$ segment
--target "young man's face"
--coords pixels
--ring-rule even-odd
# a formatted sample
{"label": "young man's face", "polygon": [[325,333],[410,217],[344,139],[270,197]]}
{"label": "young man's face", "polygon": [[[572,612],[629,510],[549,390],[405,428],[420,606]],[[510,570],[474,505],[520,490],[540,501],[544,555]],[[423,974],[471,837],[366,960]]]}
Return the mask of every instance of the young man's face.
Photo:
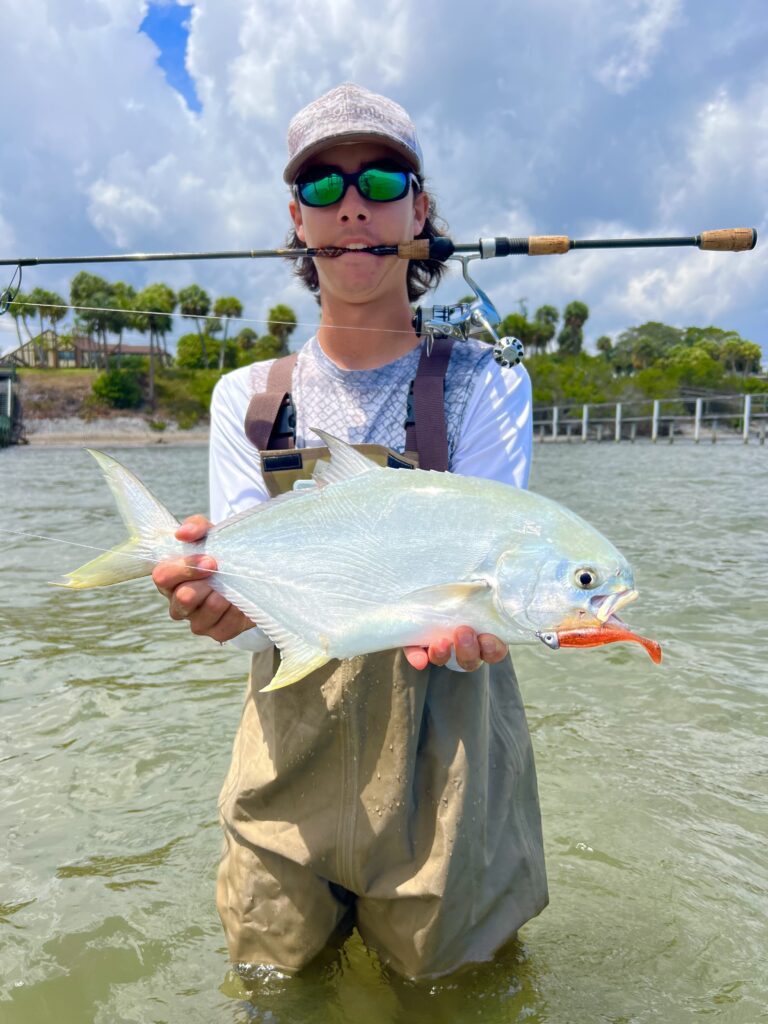
{"label": "young man's face", "polygon": [[[422,229],[427,216],[428,198],[422,193],[415,194],[412,188],[402,199],[389,202],[377,202],[364,198],[352,184],[338,203],[322,208],[306,206],[294,197],[288,205],[298,238],[308,246],[344,246],[357,243],[368,245],[393,244],[413,239]],[[364,253],[348,253],[336,258],[317,258],[316,263],[322,299],[333,296],[348,302],[362,303],[386,297],[408,298],[406,281],[408,262],[394,257],[379,257]],[[334,167],[346,173],[353,173],[380,160],[395,161],[404,168],[404,162],[394,151],[379,142],[329,147],[316,155],[307,167]]]}

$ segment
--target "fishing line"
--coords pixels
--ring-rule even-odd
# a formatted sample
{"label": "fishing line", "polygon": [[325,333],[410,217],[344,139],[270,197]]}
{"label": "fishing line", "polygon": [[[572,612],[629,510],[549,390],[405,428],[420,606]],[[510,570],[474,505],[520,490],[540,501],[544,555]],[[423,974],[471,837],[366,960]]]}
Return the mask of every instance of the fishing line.
{"label": "fishing line", "polygon": [[[109,554],[113,552],[114,548],[107,549],[97,546],[49,536],[26,532],[9,530],[0,526],[0,533],[13,536],[35,539],[72,546],[102,553]],[[253,577],[238,573],[230,572],[218,569],[214,570],[205,569],[201,570],[211,575],[227,576],[252,581]],[[158,564],[169,559],[159,559],[127,552],[120,552],[120,558],[132,558],[145,562],[149,561]],[[186,557],[180,552],[178,557]],[[200,554],[209,554],[204,551]],[[69,572],[62,575],[71,575]],[[180,544],[185,542],[179,541]]]}
{"label": "fishing line", "polygon": [[315,322],[284,321],[241,317],[224,317],[211,314],[199,315],[184,314],[176,311],[168,313],[160,311],[125,309],[110,307],[87,307],[64,304],[41,304],[15,300],[14,305],[21,306],[31,306],[36,309],[42,305],[47,309],[62,309],[91,312],[119,313],[126,315],[136,315],[178,317],[191,320],[206,319],[220,322],[226,320],[238,323],[246,323],[269,324],[294,327],[314,327],[327,326],[336,329],[345,329],[357,331],[375,331],[380,333],[410,334],[414,332],[372,327],[361,327],[336,324],[325,325]]}

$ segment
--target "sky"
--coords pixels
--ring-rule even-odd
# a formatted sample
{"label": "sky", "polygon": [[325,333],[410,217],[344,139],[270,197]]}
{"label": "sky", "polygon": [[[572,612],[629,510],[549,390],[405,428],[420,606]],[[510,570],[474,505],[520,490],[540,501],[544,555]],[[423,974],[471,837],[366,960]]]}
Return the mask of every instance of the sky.
{"label": "sky", "polygon": [[[566,234],[574,238],[693,234],[716,227],[756,226],[761,237],[754,252],[730,255],[687,249],[573,252],[553,257],[511,257],[474,265],[476,278],[502,314],[580,299],[589,306],[585,345],[651,319],[679,326],[712,324],[737,331],[768,349],[768,11],[764,0],[489,0],[479,5],[460,0],[307,0],[290,5],[278,0],[165,0],[5,0],[0,55],[0,95],[4,96],[0,150],[0,258],[97,254],[114,252],[268,248],[282,245],[288,228],[287,189],[282,181],[287,124],[299,108],[342,81],[353,81],[402,103],[415,122],[423,146],[428,183],[456,242],[488,235]],[[87,267],[93,272],[141,286],[160,279],[175,289],[197,282],[213,295],[238,295],[251,326],[261,333],[269,307],[284,301],[298,312],[297,342],[311,335],[318,308],[281,260]],[[39,286],[65,294],[76,267],[25,269],[23,288]],[[468,292],[455,271],[437,293],[436,302],[452,301]],[[0,316],[0,352],[17,344],[14,323]]]}

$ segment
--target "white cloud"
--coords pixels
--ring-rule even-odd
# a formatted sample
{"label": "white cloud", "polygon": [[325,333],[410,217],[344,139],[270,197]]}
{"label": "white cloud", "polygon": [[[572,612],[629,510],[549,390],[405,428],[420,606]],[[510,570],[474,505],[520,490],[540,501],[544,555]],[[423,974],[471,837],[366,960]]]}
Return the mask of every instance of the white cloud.
{"label": "white cloud", "polygon": [[624,6],[624,11],[629,6],[631,14],[625,24],[621,24],[621,13],[617,14],[619,23],[609,37],[615,51],[596,72],[597,79],[609,89],[619,94],[627,93],[650,74],[653,61],[661,49],[666,34],[679,22],[682,5],[681,0],[633,0]]}
{"label": "white cloud", "polygon": [[678,217],[689,210],[719,205],[725,196],[733,205],[737,203],[764,224],[768,217],[768,79],[764,77],[751,84],[743,95],[737,98],[726,84],[719,85],[700,105],[688,130],[684,134],[684,150],[675,165],[668,163],[659,169],[658,177],[670,183],[661,211],[668,218]]}

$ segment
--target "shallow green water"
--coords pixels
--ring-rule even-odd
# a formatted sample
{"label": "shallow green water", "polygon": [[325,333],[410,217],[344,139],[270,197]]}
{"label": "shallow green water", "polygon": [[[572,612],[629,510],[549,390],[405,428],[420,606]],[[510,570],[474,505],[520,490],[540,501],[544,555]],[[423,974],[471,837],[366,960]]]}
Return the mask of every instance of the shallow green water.
{"label": "shallow green water", "polygon": [[[515,656],[536,749],[552,904],[497,961],[432,985],[410,985],[386,974],[353,937],[340,954],[296,980],[265,975],[249,994],[229,973],[213,899],[220,841],[215,809],[244,692],[245,656],[192,636],[167,618],[162,601],[146,580],[109,591],[73,594],[48,587],[47,581],[88,559],[87,551],[5,536],[0,583],[0,1017],[3,1024],[110,1022],[427,1022],[694,1022],[706,1020],[751,1024],[768,1019],[768,735],[767,602],[768,450],[760,447],[573,445],[537,446],[533,487],[572,506],[606,533],[633,561],[642,598],[626,615],[637,629],[662,641],[665,661],[657,668],[635,644],[582,652],[523,648]],[[10,449],[0,453],[0,526],[107,547],[121,538],[119,521],[95,465],[79,450]],[[178,514],[205,509],[206,451],[157,447],[116,452]]]}

